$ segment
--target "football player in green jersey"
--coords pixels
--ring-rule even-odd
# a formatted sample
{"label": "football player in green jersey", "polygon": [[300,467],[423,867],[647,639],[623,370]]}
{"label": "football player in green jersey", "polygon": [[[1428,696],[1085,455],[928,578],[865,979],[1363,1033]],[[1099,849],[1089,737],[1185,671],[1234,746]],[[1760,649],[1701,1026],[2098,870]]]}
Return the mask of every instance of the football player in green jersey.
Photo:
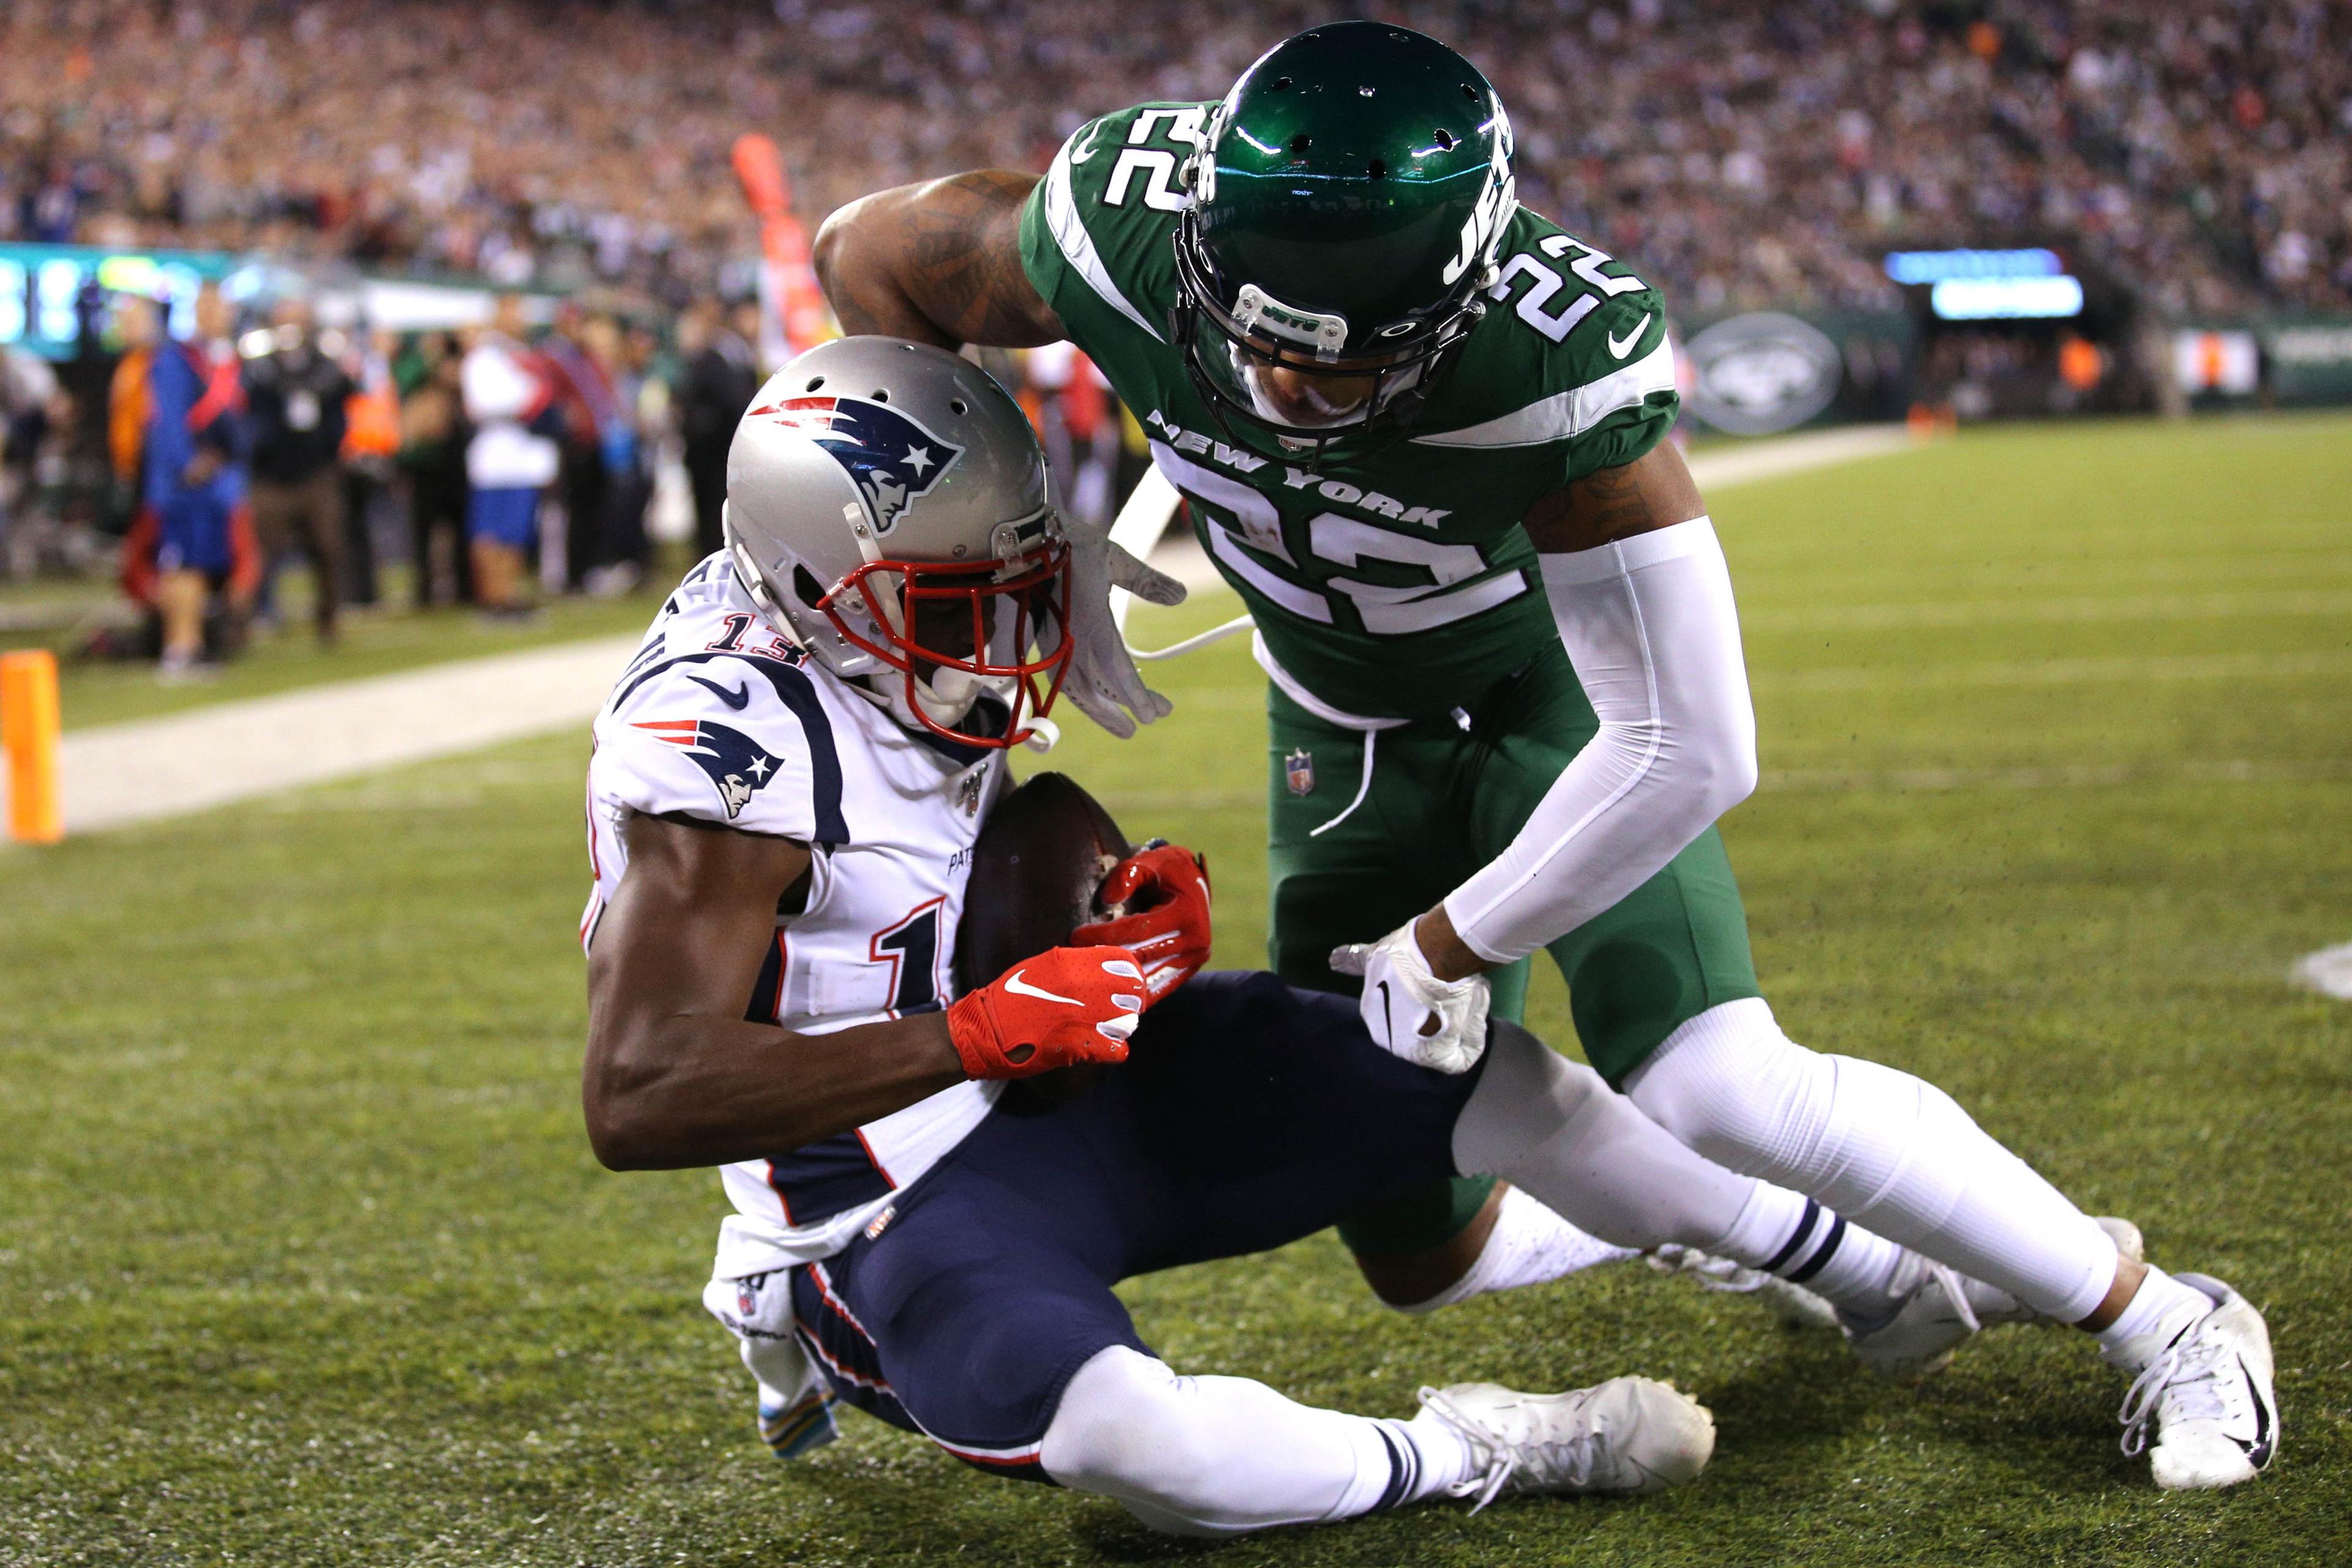
{"label": "football player in green jersey", "polygon": [[[1698,491],[1665,434],[1678,407],[1664,300],[1633,269],[1516,203],[1506,111],[1476,68],[1435,40],[1390,24],[1356,21],[1311,29],[1272,48],[1216,103],[1150,103],[1082,125],[1043,176],[983,171],[875,195],[835,213],[817,240],[819,274],[845,328],[950,344],[1078,343],[1147,426],[1156,467],[1185,496],[1197,535],[1255,619],[1257,657],[1269,676],[1274,967],[1296,984],[1339,988],[1360,975],[1365,1023],[1384,1047],[1441,1071],[1466,1071],[1483,1050],[1488,1012],[1521,1006],[1527,956],[1545,947],[1568,979],[1574,1023],[1593,1068],[1679,1139],[1727,1166],[1785,1184],[1937,1260],[1895,1323],[1847,1323],[1858,1342],[1975,1320],[1958,1270],[2097,1334],[2106,1357],[2136,1375],[2126,1448],[2153,1442],[2159,1483],[2210,1488],[2252,1478],[2276,1448],[2266,1331],[2252,1306],[2221,1282],[2147,1268],[1933,1086],[1875,1062],[1814,1053],[1788,1039],[1759,992],[1736,885],[1714,822],[1755,784],[1754,724],[1728,573]],[[1373,1285],[1395,1305],[1444,1297],[1492,1265],[1507,1214],[1486,1184],[1461,1182],[1345,1230]],[[1165,711],[1126,658],[1097,592],[1077,606],[1072,700],[1119,734]],[[1097,539],[1090,580],[1164,587]]]}

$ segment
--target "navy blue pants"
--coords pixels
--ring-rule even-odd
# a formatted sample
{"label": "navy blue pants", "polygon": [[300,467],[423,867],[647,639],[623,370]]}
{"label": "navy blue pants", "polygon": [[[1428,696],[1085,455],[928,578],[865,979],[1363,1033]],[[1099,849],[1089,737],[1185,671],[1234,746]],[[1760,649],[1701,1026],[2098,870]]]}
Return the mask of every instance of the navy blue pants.
{"label": "navy blue pants", "polygon": [[1451,1131],[1480,1071],[1448,1077],[1397,1059],[1370,1041],[1353,999],[1297,990],[1263,973],[1202,974],[1150,1013],[1134,1037],[1130,1059],[1064,1104],[1028,1112],[1001,1105],[967,1140],[894,1201],[842,1254],[793,1270],[794,1312],[803,1343],[842,1400],[930,1438],[961,1458],[1003,1474],[1045,1480],[1038,1452],[1066,1384],[1084,1362],[1113,1344],[1149,1352],[1111,1285],[1153,1270],[1279,1247],[1454,1170]]}

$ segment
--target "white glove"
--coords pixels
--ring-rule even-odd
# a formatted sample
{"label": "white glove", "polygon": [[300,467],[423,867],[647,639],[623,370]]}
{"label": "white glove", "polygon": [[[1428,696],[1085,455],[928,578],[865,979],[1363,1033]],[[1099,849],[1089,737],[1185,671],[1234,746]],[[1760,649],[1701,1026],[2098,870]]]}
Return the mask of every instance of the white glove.
{"label": "white glove", "polygon": [[1491,984],[1484,973],[1452,982],[1436,978],[1417,943],[1412,921],[1376,942],[1349,944],[1334,949],[1328,962],[1334,973],[1363,976],[1360,1013],[1376,1044],[1400,1058],[1449,1075],[1465,1072],[1476,1063],[1486,1049]]}
{"label": "white glove", "polygon": [[1134,734],[1137,722],[1148,724],[1171,711],[1170,700],[1147,688],[1129,654],[1108,602],[1114,585],[1158,605],[1171,606],[1181,603],[1187,595],[1182,584],[1151,568],[1109,539],[1108,530],[1065,517],[1062,524],[1070,546],[1072,567],[1071,639],[1075,652],[1061,690],[1087,717],[1122,740]]}

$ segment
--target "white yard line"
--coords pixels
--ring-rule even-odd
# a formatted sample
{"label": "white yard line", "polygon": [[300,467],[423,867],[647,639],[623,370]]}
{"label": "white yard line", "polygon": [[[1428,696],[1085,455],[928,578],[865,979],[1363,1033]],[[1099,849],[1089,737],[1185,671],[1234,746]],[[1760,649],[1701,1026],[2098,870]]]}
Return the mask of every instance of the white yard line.
{"label": "white yard line", "polygon": [[2291,973],[2297,984],[2325,995],[2352,1002],[2352,942],[2316,952],[2299,961]]}
{"label": "white yard line", "polygon": [[[593,716],[638,639],[612,637],[448,663],[385,676],[315,686],[267,697],[213,705],[176,715],[73,731],[61,742],[61,784],[68,831],[78,834],[166,818],[286,790],[585,724]],[[1787,475],[1906,447],[1912,440],[1900,426],[1864,426],[1825,431],[1704,452],[1690,464],[1702,484],[1717,488]],[[1189,536],[1171,530],[1156,552],[1181,579],[1199,588],[1222,584]]]}
{"label": "white yard line", "polygon": [[1688,458],[1689,470],[1702,490],[1714,490],[1759,480],[1779,478],[1914,447],[1921,443],[1901,425],[1868,425],[1846,426],[1705,449]]}
{"label": "white yard line", "polygon": [[640,640],[632,636],[594,639],[437,665],[384,676],[319,685],[164,717],[68,732],[61,742],[60,784],[68,833],[87,832],[178,816],[294,787],[484,747],[516,738],[586,725]]}

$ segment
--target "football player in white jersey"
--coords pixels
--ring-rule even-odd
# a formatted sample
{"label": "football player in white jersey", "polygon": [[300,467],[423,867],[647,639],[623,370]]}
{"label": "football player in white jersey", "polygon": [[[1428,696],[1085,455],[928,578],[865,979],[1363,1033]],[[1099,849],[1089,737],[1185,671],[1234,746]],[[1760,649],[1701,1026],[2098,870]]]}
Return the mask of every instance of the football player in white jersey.
{"label": "football player in white jersey", "polygon": [[[1183,851],[1148,848],[1112,874],[1135,908],[955,997],[950,979],[975,839],[1005,784],[1005,748],[1039,731],[1074,653],[1072,595],[1148,579],[1050,506],[1042,456],[1017,405],[972,364],[930,346],[870,337],[827,343],[778,372],[744,416],[730,453],[725,551],[680,583],[596,721],[587,826],[596,885],[583,925],[592,994],[583,1109],[597,1155],[614,1169],[720,1166],[730,1203],[705,1304],[739,1337],[771,1444],[788,1457],[831,1437],[836,1400],[919,1433],[981,1468],[1108,1494],[1158,1528],[1209,1534],[1343,1518],[1443,1495],[1651,1490],[1695,1477],[1713,1450],[1712,1417],[1687,1395],[1640,1376],[1547,1396],[1472,1383],[1426,1390],[1410,1419],[1311,1409],[1245,1378],[1178,1375],[1146,1346],[1110,1287],[1134,1273],[1270,1248],[1323,1229],[1370,1199],[1452,1173],[1494,1173],[1615,1247],[1689,1247],[1807,1283],[1839,1306],[1881,1314],[1908,1298],[1925,1261],[1793,1194],[1710,1164],[1528,1033],[1505,1024],[1469,1072],[1439,1074],[1375,1046],[1352,1003],[1256,974],[1192,975],[1208,952],[1206,882]],[[1076,1063],[1126,1064],[1051,1107],[999,1108],[1004,1081]],[[1925,1363],[1967,1329],[1917,1324],[1909,1350]]]}

